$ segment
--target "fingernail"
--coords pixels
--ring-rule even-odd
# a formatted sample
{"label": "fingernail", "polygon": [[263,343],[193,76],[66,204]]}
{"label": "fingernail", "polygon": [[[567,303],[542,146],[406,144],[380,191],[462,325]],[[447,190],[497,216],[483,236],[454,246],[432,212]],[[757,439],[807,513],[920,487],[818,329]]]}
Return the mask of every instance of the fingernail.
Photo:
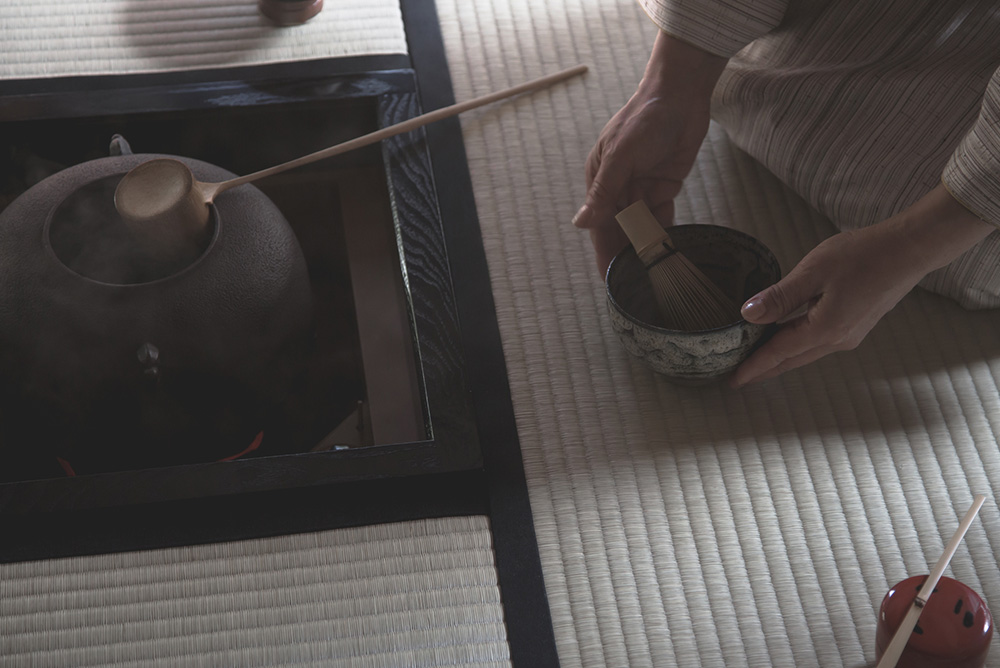
{"label": "fingernail", "polygon": [[748,320],[763,318],[766,312],[766,308],[761,294],[757,294],[745,302],[741,309],[741,315]]}
{"label": "fingernail", "polygon": [[579,227],[581,219],[586,215],[587,206],[583,205],[574,216],[572,220],[572,225]]}

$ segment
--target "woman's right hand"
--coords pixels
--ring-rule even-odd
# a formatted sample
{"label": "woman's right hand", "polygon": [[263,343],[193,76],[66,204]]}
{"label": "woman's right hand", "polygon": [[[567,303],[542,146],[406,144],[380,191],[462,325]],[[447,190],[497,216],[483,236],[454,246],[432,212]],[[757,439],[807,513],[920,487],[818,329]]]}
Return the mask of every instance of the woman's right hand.
{"label": "woman's right hand", "polygon": [[709,127],[711,93],[727,62],[725,58],[708,53],[661,32],[657,38],[646,72],[636,92],[621,110],[614,115],[604,128],[586,163],[586,201],[573,219],[574,225],[590,232],[599,271],[603,274],[614,257],[629,242],[613,217],[621,210],[639,199],[644,200],[662,224],[672,224],[674,209],[673,201],[692,166]]}

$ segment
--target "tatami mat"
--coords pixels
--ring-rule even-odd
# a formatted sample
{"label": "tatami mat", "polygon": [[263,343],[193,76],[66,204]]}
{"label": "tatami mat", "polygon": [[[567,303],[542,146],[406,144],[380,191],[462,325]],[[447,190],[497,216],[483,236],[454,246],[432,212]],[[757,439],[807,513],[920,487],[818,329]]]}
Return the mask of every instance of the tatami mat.
{"label": "tatami mat", "polygon": [[[1000,606],[1000,569],[997,562],[1000,406],[1000,313],[968,313],[925,292],[908,296],[858,348],[742,391],[676,388],[630,360],[613,337],[587,237],[568,223],[583,197],[583,163],[601,127],[629,96],[640,76],[655,30],[632,0],[437,0],[457,98],[464,99],[583,61],[593,66],[587,78],[465,116],[462,120],[498,314],[560,658],[564,666],[859,667],[874,663],[875,610],[890,584],[928,570],[975,492],[990,497],[947,571]],[[350,665],[488,664],[507,660],[485,519],[415,523],[179,550],[0,566],[0,649],[40,665],[110,661],[140,663],[148,653],[212,664],[271,665],[296,662],[333,665],[341,650],[362,657]],[[833,228],[713,128],[678,205],[680,221],[728,224],[755,234],[777,251],[785,270]],[[389,611],[405,600],[401,618]],[[988,665],[1000,666],[997,650]]]}
{"label": "tatami mat", "polygon": [[[589,240],[569,222],[584,197],[583,164],[602,126],[627,99],[641,75],[656,30],[632,0],[438,2],[457,98],[466,98],[583,61],[593,67],[586,79],[462,118],[497,307],[560,656],[565,666],[839,667],[873,665],[877,607],[890,584],[929,570],[976,492],[990,498],[953,562],[951,573],[1000,606],[1000,572],[995,555],[1000,518],[994,499],[1000,480],[997,434],[1000,429],[1000,313],[968,313],[927,293],[914,293],[889,315],[856,351],[838,354],[776,380],[737,392],[722,387],[676,388],[629,359],[611,330]],[[719,127],[713,127],[679,203],[678,222],[729,224],[759,237],[774,249],[786,271],[833,228],[764,170],[732,147]],[[989,665],[1000,666],[1000,653],[995,651]]]}
{"label": "tatami mat", "polygon": [[276,27],[258,11],[257,0],[61,0],[57,2],[37,2],[30,0],[5,0],[0,3],[0,34],[4,38],[0,55],[0,79],[53,77],[82,74],[117,74],[261,64],[298,60],[408,52],[398,0],[366,0],[362,2],[326,1],[321,12],[302,26]]}
{"label": "tatami mat", "polygon": [[484,516],[398,523],[225,544],[0,565],[0,666],[281,666],[304,665],[376,668],[448,666],[495,667],[510,665],[488,521]]}

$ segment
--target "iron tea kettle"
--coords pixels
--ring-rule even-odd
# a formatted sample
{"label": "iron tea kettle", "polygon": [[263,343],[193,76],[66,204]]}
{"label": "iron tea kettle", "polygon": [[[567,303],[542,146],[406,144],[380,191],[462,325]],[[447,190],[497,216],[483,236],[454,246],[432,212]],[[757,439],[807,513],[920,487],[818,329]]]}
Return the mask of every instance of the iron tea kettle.
{"label": "iron tea kettle", "polygon": [[[82,163],[52,174],[23,193],[0,214],[0,468],[0,480],[24,479],[57,456],[71,462],[78,471],[107,471],[217,460],[249,446],[260,426],[252,419],[284,399],[299,370],[311,331],[312,305],[306,262],[293,231],[278,208],[253,184],[235,188],[213,205],[210,234],[189,257],[158,258],[155,251],[131,243],[118,222],[112,195],[118,180],[133,167],[151,158],[176,156],[132,155],[122,141],[123,153]],[[180,157],[199,179],[224,180],[235,175],[203,161]]]}

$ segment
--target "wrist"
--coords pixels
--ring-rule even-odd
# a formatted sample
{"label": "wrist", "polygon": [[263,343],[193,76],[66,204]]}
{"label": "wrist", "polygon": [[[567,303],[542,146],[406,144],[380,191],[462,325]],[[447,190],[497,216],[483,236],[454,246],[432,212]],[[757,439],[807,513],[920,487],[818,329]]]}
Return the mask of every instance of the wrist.
{"label": "wrist", "polygon": [[944,186],[940,184],[915,203],[887,222],[895,226],[909,255],[925,274],[945,266],[973,247],[997,228],[980,219],[952,196]]}
{"label": "wrist", "polygon": [[676,95],[678,91],[682,91],[697,101],[709,102],[713,90],[728,62],[727,58],[713,54],[660,30],[657,36],[639,88],[654,94],[670,93]]}

